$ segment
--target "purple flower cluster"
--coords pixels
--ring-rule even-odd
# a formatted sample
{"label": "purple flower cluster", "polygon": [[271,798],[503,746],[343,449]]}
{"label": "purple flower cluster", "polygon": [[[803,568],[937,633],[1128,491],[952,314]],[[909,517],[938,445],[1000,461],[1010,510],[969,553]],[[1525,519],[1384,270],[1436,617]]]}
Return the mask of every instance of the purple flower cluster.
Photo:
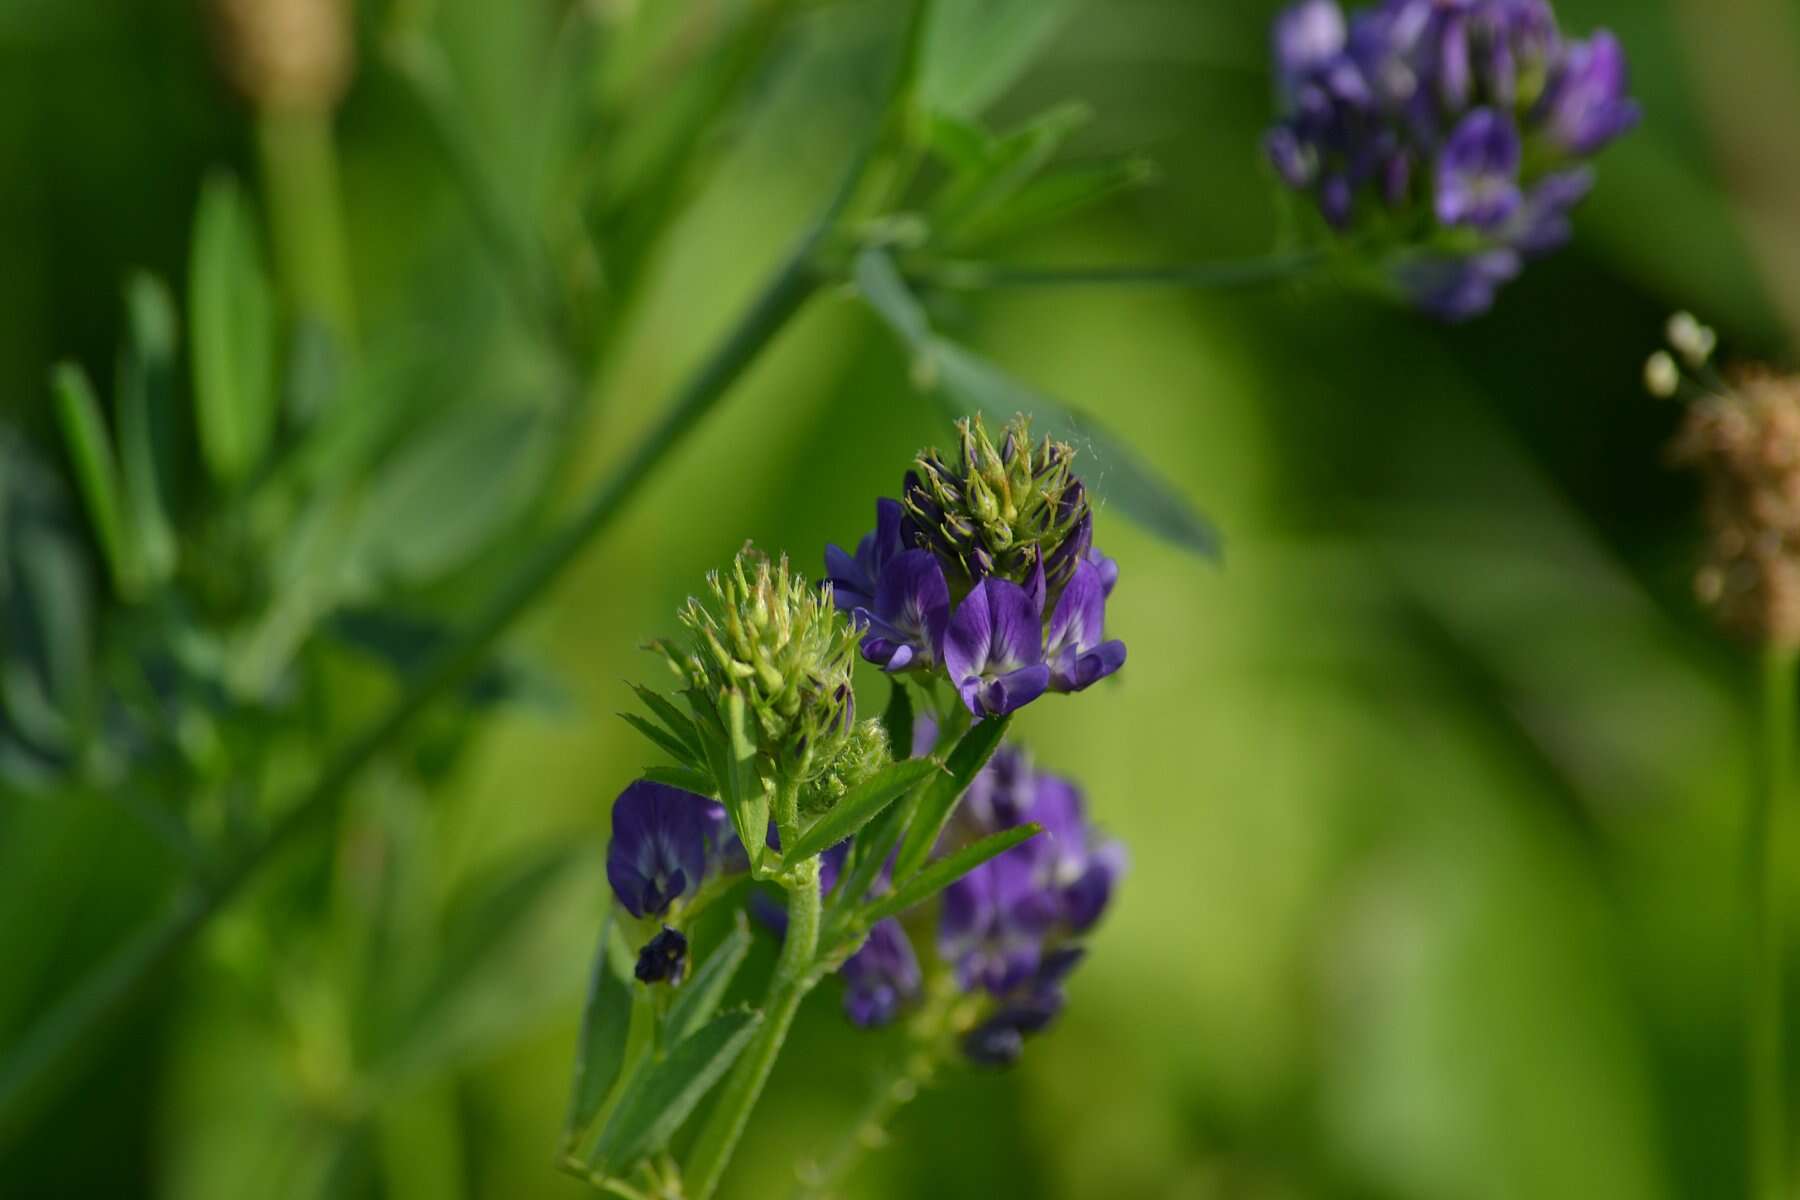
{"label": "purple flower cluster", "polygon": [[1618,40],[1604,29],[1585,40],[1564,39],[1547,0],[1381,0],[1347,18],[1336,0],[1300,0],[1277,18],[1273,35],[1276,83],[1284,113],[1264,141],[1269,158],[1286,184],[1313,197],[1328,224],[1339,230],[1379,223],[1399,228],[1412,249],[1393,264],[1392,280],[1413,302],[1443,319],[1462,320],[1490,308],[1498,288],[1519,273],[1524,262],[1554,251],[1570,238],[1569,214],[1592,187],[1592,170],[1582,162],[1637,123],[1639,108],[1627,95],[1627,66]]}
{"label": "purple flower cluster", "polygon": [[964,798],[952,836],[970,839],[1028,822],[1040,824],[1045,832],[984,864],[946,889],[938,933],[938,949],[965,993],[985,992],[995,999],[995,1010],[967,1036],[963,1048],[976,1061],[1000,1066],[1016,1058],[1025,1037],[1046,1027],[1062,1009],[1062,983],[1082,955],[1077,941],[1099,921],[1126,866],[1122,845],[1102,837],[1088,822],[1080,789],[1060,776],[1034,770],[1020,749],[1003,746]]}
{"label": "purple flower cluster", "polygon": [[1117,564],[1092,546],[1091,513],[1083,513],[1074,532],[1058,549],[1065,581],[1053,593],[1042,554],[1022,580],[985,574],[954,604],[946,568],[959,569],[963,563],[948,564],[932,549],[933,537],[895,499],[878,500],[876,529],[862,539],[854,556],[832,544],[826,551],[826,567],[836,604],[863,623],[862,654],[885,671],[943,670],[967,708],[977,716],[1010,714],[1048,691],[1077,692],[1118,670],[1127,657],[1124,643],[1104,637],[1105,606],[1118,577]]}

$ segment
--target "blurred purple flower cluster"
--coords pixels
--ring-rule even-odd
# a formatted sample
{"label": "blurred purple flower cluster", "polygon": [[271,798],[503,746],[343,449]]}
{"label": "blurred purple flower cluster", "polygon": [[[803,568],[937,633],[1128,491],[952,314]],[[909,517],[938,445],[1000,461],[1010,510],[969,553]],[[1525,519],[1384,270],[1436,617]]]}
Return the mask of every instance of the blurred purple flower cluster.
{"label": "blurred purple flower cluster", "polygon": [[1627,94],[1627,68],[1620,42],[1604,29],[1583,40],[1564,38],[1547,0],[1381,0],[1347,18],[1336,0],[1301,0],[1278,16],[1273,33],[1276,84],[1283,115],[1264,140],[1269,159],[1286,184],[1312,197],[1328,224],[1341,231],[1395,222],[1415,247],[1395,260],[1390,278],[1416,305],[1446,320],[1461,320],[1489,309],[1499,287],[1519,273],[1525,261],[1553,252],[1570,238],[1569,214],[1593,186],[1589,157],[1637,123],[1639,108]]}

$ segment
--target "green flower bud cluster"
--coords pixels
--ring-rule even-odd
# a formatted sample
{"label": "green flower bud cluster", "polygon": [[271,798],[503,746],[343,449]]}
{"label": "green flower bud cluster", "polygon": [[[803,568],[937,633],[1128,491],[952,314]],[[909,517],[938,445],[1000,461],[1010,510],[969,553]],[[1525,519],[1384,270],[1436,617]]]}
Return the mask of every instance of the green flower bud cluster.
{"label": "green flower bud cluster", "polygon": [[1023,584],[1029,581],[1042,554],[1050,589],[1059,591],[1086,552],[1085,539],[1091,537],[1091,514],[1084,488],[1072,469],[1074,447],[1047,437],[1033,448],[1028,418],[1020,414],[1007,424],[997,448],[979,417],[959,421],[960,455],[952,462],[934,449],[921,452],[906,480],[901,500],[922,544],[940,559],[953,595],[960,599],[983,577],[994,576]]}
{"label": "green flower bud cluster", "polygon": [[792,570],[785,555],[775,561],[747,546],[737,555],[730,571],[709,573],[710,604],[691,597],[679,615],[689,635],[684,654],[662,648],[692,690],[727,714],[735,697],[741,697],[748,718],[746,732],[771,776],[802,782],[813,779],[835,762],[855,731],[852,673],[858,638],[855,622],[834,607],[829,588],[816,587]]}

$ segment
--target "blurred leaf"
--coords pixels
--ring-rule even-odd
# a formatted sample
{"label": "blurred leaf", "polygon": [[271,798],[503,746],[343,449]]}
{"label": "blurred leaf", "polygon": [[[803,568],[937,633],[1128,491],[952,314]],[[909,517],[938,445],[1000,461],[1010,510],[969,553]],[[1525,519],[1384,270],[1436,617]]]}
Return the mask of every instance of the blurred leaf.
{"label": "blurred leaf", "polygon": [[979,112],[1000,95],[1023,72],[1073,9],[1073,0],[939,0],[933,6],[924,42],[919,89],[924,107],[966,117]]}
{"label": "blurred leaf", "polygon": [[894,868],[894,879],[903,881],[921,866],[935,845],[957,802],[999,746],[1011,723],[1011,716],[987,717],[972,725],[951,751],[945,763],[945,770],[934,775],[922,790]]}
{"label": "blurred leaf", "polygon": [[760,1023],[762,1014],[746,1009],[725,1013],[680,1043],[629,1091],[608,1121],[595,1150],[593,1161],[603,1169],[623,1167],[663,1148],[673,1134],[744,1049]]}
{"label": "blurred leaf", "polygon": [[1122,441],[1090,417],[1029,388],[977,354],[931,331],[923,309],[886,253],[868,248],[858,256],[854,280],[863,297],[913,352],[915,377],[922,389],[930,392],[949,417],[977,414],[998,425],[1023,412],[1033,418],[1035,431],[1072,443],[1081,455],[1081,474],[1093,501],[1114,503],[1128,518],[1174,545],[1207,557],[1217,558],[1221,545],[1215,529],[1167,482]]}
{"label": "blurred leaf", "polygon": [[628,986],[612,967],[609,950],[613,913],[609,911],[594,958],[579,1037],[570,1107],[565,1127],[565,1139],[571,1143],[578,1140],[599,1114],[624,1065],[631,1008]]}
{"label": "blurred leaf", "polygon": [[93,603],[85,550],[74,527],[69,499],[60,479],[19,439],[0,427],[0,707],[18,740],[38,757],[60,762],[60,753],[73,747],[73,723],[85,712],[91,687]]}
{"label": "blurred leaf", "polygon": [[523,512],[530,502],[553,447],[547,418],[534,410],[469,403],[433,421],[380,470],[371,487],[359,521],[358,551],[366,567],[376,578],[417,585],[464,564]]}
{"label": "blurred leaf", "polygon": [[[389,607],[357,607],[334,611],[326,627],[341,643],[378,658],[402,678],[411,678],[458,638],[457,629],[446,621]],[[461,690],[466,701],[477,707],[533,701],[546,710],[564,708],[565,698],[553,681],[503,655],[479,669]]]}
{"label": "blurred leaf", "polygon": [[51,381],[57,415],[85,505],[118,593],[129,598],[137,592],[135,557],[125,531],[118,469],[104,417],[89,380],[78,366],[64,362],[52,370]]}
{"label": "blurred leaf", "polygon": [[127,517],[145,583],[153,587],[166,581],[174,572],[178,550],[169,515],[175,503],[175,486],[180,477],[178,419],[174,393],[174,374],[179,335],[175,303],[163,281],[141,271],[130,276],[125,291],[129,339],[119,358],[114,399]]}
{"label": "blurred leaf", "polygon": [[885,767],[841,798],[819,819],[803,832],[792,847],[784,852],[787,858],[796,861],[811,857],[849,838],[901,796],[925,779],[939,773],[938,763],[930,759],[902,759]]}
{"label": "blurred leaf", "polygon": [[888,894],[870,905],[858,918],[862,927],[869,927],[889,917],[896,916],[935,895],[945,887],[990,860],[1041,832],[1040,826],[1028,824],[996,833],[933,863]]}
{"label": "blurred leaf", "polygon": [[217,173],[204,183],[195,220],[190,263],[189,292],[193,382],[200,443],[214,476],[226,486],[238,483],[261,462],[273,437],[276,415],[276,310],[251,206],[234,177]]}
{"label": "blurred leaf", "polygon": [[443,948],[417,997],[390,1034],[392,1048],[383,1056],[381,1073],[386,1077],[415,1079],[456,1061],[476,1044],[502,1035],[510,1024],[538,1017],[540,1006],[521,1002],[510,986],[501,961],[563,875],[586,851],[580,844],[562,843],[519,856],[472,885],[446,918]]}
{"label": "blurred leaf", "polygon": [[714,1014],[749,950],[752,938],[742,909],[736,912],[732,932],[712,950],[694,976],[682,986],[669,1012],[666,1027],[670,1039],[681,1040],[694,1035]]}
{"label": "blurred leaf", "polygon": [[1073,216],[1147,183],[1155,177],[1155,167],[1146,159],[1132,158],[1116,161],[1072,166],[1028,181],[1012,194],[968,221],[954,239],[958,245],[975,244],[1001,235],[1016,236]]}
{"label": "blurred leaf", "polygon": [[1044,112],[1016,132],[985,142],[980,162],[957,171],[929,205],[929,221],[932,231],[953,237],[961,229],[988,219],[1039,174],[1068,138],[1092,118],[1087,106],[1069,102]]}

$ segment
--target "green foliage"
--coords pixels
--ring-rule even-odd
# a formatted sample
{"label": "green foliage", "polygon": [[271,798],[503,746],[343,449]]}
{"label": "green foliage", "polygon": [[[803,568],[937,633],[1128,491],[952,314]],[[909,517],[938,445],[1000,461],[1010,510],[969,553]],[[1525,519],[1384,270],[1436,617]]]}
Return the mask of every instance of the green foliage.
{"label": "green foliage", "polygon": [[189,311],[193,342],[193,382],[201,449],[217,481],[228,486],[240,483],[263,461],[275,434],[277,417],[276,360],[277,328],[273,297],[253,210],[236,179],[220,173],[206,180],[194,222],[189,273]]}

